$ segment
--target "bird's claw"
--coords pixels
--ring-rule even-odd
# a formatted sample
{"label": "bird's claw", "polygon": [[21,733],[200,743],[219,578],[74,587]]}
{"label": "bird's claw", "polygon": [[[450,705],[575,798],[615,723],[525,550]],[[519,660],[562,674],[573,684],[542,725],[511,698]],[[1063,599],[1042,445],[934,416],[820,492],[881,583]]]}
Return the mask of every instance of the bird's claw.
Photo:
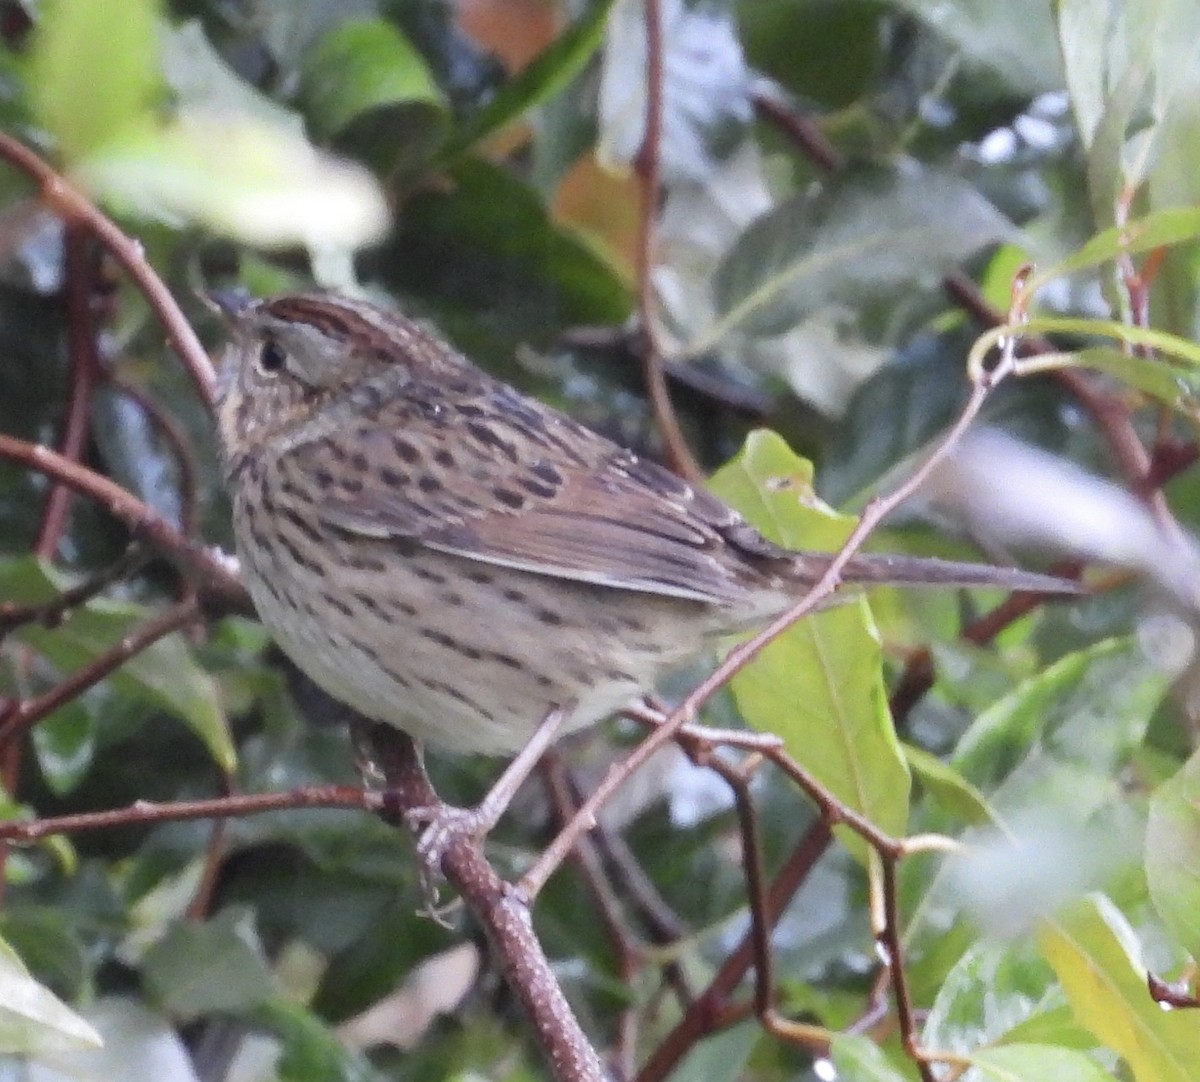
{"label": "bird's claw", "polygon": [[424,902],[421,912],[444,927],[451,927],[445,917],[461,904],[460,898],[444,904],[440,901],[439,882],[444,879],[443,862],[450,847],[460,840],[477,841],[487,832],[489,825],[475,808],[460,808],[446,803],[409,809],[404,814],[405,821],[417,838],[416,848],[420,869],[420,878]]}

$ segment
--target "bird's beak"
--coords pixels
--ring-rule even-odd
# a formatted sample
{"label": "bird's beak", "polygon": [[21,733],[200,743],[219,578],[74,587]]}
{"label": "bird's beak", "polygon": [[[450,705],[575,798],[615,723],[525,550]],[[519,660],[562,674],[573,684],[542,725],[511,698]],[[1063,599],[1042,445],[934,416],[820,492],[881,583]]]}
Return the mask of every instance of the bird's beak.
{"label": "bird's beak", "polygon": [[219,316],[227,323],[232,323],[252,304],[254,299],[248,291],[240,287],[227,289],[217,289],[206,291],[201,291],[199,295],[202,302]]}

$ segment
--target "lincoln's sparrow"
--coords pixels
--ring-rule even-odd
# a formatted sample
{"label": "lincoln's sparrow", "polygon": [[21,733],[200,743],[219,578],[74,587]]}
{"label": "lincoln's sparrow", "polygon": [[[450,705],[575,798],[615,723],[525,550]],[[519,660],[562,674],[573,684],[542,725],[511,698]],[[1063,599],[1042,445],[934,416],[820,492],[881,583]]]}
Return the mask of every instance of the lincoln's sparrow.
{"label": "lincoln's sparrow", "polygon": [[[265,623],[291,658],[326,690],[361,712],[445,748],[495,754],[518,750],[546,715],[561,708],[564,732],[590,725],[635,700],[666,669],[699,653],[718,636],[761,625],[793,603],[828,565],[829,556],[787,551],[769,542],[719,500],[482,372],[440,340],[406,319],[358,301],[322,294],[295,294],[243,305],[232,313],[232,342],[224,362],[218,420],[246,584]],[[1061,590],[1062,581],[1013,570],[905,557],[857,556],[842,575],[851,583],[995,585],[1011,589]]]}

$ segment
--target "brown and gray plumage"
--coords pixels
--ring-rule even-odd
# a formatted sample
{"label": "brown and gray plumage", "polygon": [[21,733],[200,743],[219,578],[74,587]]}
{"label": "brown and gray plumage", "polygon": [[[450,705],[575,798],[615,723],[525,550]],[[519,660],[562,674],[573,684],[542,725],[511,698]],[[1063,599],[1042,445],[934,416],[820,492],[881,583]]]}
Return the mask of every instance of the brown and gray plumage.
{"label": "brown and gray plumage", "polygon": [[[395,724],[420,739],[455,750],[495,754],[516,751],[553,707],[569,710],[564,732],[595,723],[648,691],[663,671],[696,655],[720,635],[760,626],[792,604],[829,564],[827,555],[790,552],[769,542],[723,502],[478,370],[453,349],[407,319],[361,302],[324,294],[295,294],[243,305],[231,313],[232,339],[224,361],[218,416],[238,547],[246,581],[261,616],[285,652],[327,691],[370,717]],[[996,585],[1010,589],[1061,590],[1061,581],[1009,569],[904,557],[857,556],[842,575],[850,583]]]}

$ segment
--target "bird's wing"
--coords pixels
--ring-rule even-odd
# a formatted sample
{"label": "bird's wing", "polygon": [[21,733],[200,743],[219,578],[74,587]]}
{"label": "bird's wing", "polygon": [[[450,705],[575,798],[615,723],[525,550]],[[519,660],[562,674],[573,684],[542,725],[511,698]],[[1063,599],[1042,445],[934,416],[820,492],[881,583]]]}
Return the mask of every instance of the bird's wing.
{"label": "bird's wing", "polygon": [[[748,588],[765,586],[766,576],[729,543],[749,531],[743,520],[721,501],[554,411],[476,373],[478,382],[459,388],[411,386],[369,415],[353,417],[357,432],[349,441],[342,431],[337,442],[362,450],[352,461],[341,461],[319,499],[317,511],[327,526],[353,534],[416,545],[489,564],[600,585],[720,604],[742,601]],[[328,463],[328,447],[317,442],[294,451],[289,468],[311,475]]]}

